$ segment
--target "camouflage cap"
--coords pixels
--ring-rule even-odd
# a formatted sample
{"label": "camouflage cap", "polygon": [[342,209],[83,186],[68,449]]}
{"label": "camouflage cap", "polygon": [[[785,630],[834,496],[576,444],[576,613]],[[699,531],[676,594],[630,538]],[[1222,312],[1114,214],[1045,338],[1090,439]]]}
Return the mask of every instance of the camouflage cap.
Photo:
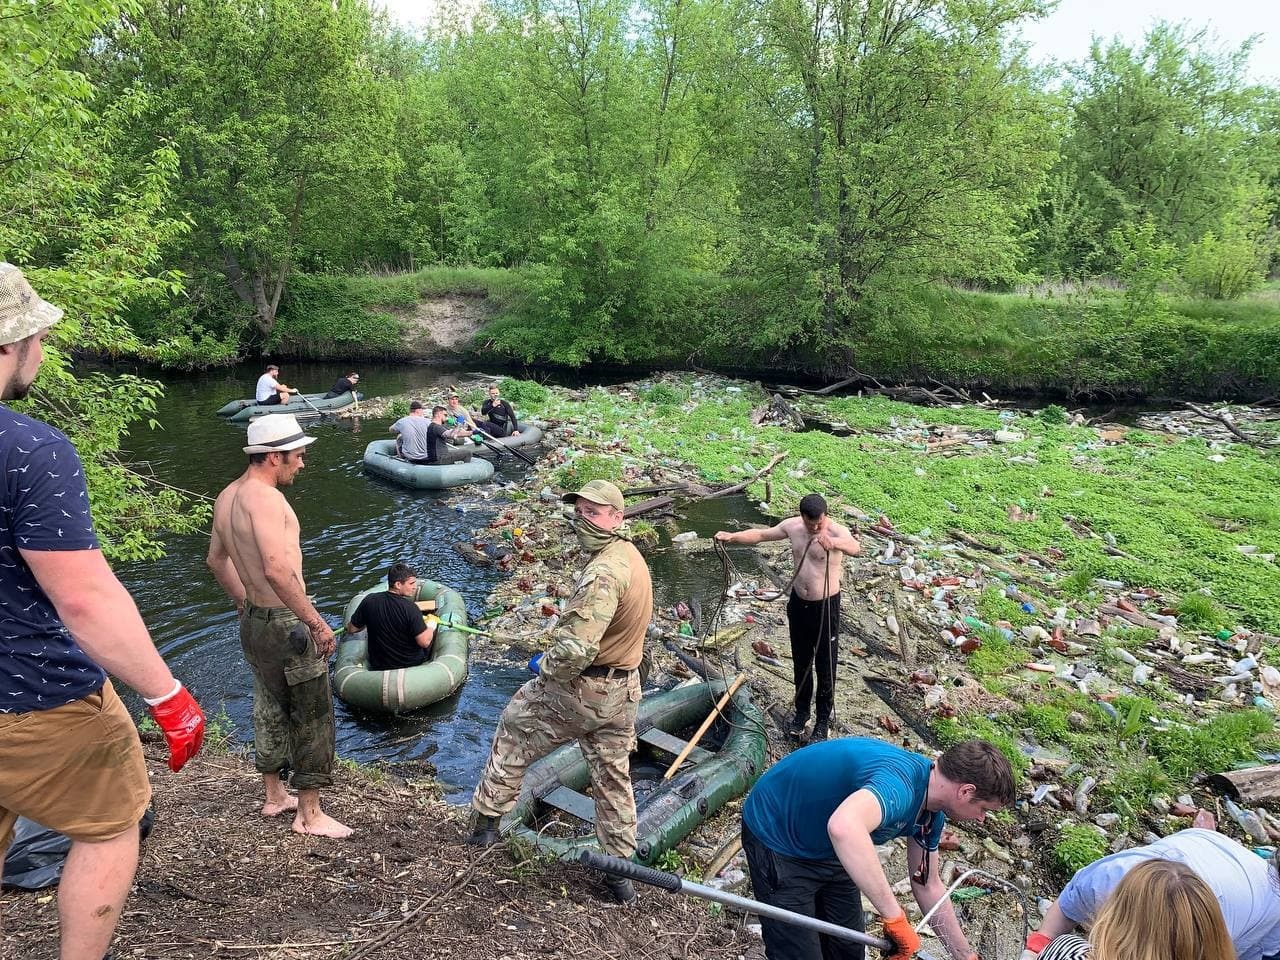
{"label": "camouflage cap", "polygon": [[15,343],[51,326],[62,318],[63,310],[41,299],[17,267],[7,262],[0,262],[0,344]]}
{"label": "camouflage cap", "polygon": [[578,492],[563,494],[562,501],[568,503],[574,503],[580,498],[596,504],[611,506],[620,511],[625,511],[625,504],[623,496],[618,487],[612,483],[604,480],[590,480]]}

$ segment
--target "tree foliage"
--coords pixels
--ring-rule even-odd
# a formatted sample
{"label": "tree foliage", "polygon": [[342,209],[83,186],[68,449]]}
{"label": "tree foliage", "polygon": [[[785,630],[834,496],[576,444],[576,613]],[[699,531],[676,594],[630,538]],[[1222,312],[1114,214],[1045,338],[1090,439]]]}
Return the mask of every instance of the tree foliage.
{"label": "tree foliage", "polygon": [[191,267],[222,272],[259,336],[269,336],[290,275],[305,248],[320,265],[352,262],[358,255],[358,219],[388,201],[391,170],[384,147],[390,125],[369,70],[372,16],[365,4],[317,0],[144,0],[121,18],[92,56],[107,98],[141,96],[143,105],[128,128],[132,156],[141,157],[158,135],[170,137],[178,153],[180,210],[194,224],[182,256]]}
{"label": "tree foliage", "polygon": [[1124,226],[1149,220],[1159,238],[1182,250],[1209,234],[1221,236],[1227,223],[1234,223],[1258,243],[1275,202],[1266,203],[1268,169],[1274,177],[1276,148],[1257,150],[1267,99],[1265,91],[1244,81],[1251,43],[1232,51],[1213,47],[1204,33],[1192,33],[1184,26],[1157,22],[1139,47],[1095,41],[1089,57],[1070,71],[1071,118],[1053,179],[1034,221],[1039,233],[1035,251],[1036,265],[1047,273],[1084,277],[1116,268],[1107,237]]}
{"label": "tree foliage", "polygon": [[[1157,23],[1139,46],[1100,42],[1064,75],[1029,69],[1016,29],[1046,11],[1042,0],[495,0],[442,7],[436,27],[417,35],[395,27],[366,0],[79,0],[67,6],[0,0],[24,16],[0,40],[9,65],[50,52],[59,70],[9,70],[9,84],[31,109],[30,122],[0,115],[0,163],[25,171],[3,202],[26,221],[0,240],[36,266],[72,263],[63,233],[123,230],[130,211],[143,211],[153,226],[134,251],[138,288],[121,302],[116,335],[154,361],[195,367],[286,342],[303,353],[359,342],[373,352],[398,335],[390,304],[345,297],[337,278],[365,271],[506,268],[521,290],[483,334],[497,352],[529,361],[638,363],[708,350],[757,365],[777,358],[810,368],[846,364],[863,349],[928,327],[912,305],[925,282],[1004,288],[1034,277],[1112,277],[1134,284],[1124,299],[1126,317],[1159,318],[1167,292],[1182,284],[1205,298],[1237,297],[1260,283],[1276,255],[1280,214],[1280,93],[1245,79],[1251,45],[1223,51],[1189,28]],[[180,273],[183,297],[166,299]]]}
{"label": "tree foliage", "polygon": [[171,187],[178,170],[173,146],[159,141],[134,165],[126,183],[119,175],[117,148],[121,125],[138,103],[125,97],[97,115],[88,108],[94,91],[83,72],[73,68],[75,58],[119,5],[80,0],[38,6],[18,0],[0,0],[0,96],[5,107],[0,114],[0,257],[21,265],[40,294],[66,310],[45,346],[46,358],[30,398],[14,405],[65,430],[82,456],[99,534],[108,556],[131,559],[157,555],[162,532],[196,530],[206,513],[179,492],[151,482],[142,469],[122,462],[115,454],[123,438],[154,410],[160,385],[131,376],[74,375],[72,351],[90,351],[112,356],[143,355],[148,351],[123,319],[135,306],[166,301],[181,290],[180,275],[156,269],[169,245],[186,230],[173,215]]}

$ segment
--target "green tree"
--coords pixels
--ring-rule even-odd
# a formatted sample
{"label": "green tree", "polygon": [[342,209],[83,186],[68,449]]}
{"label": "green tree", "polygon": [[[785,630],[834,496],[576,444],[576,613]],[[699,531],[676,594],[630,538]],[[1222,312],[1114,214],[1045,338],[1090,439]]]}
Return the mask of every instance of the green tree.
{"label": "green tree", "polygon": [[[1227,220],[1241,216],[1236,200],[1259,182],[1251,145],[1259,126],[1262,91],[1244,82],[1252,41],[1227,52],[1211,45],[1203,32],[1191,33],[1185,26],[1156,23],[1139,47],[1095,42],[1088,58],[1069,71],[1073,113],[1055,176],[1055,195],[1046,198],[1037,218],[1037,254],[1049,272],[1074,275],[1108,272],[1115,267],[1105,238],[1122,226],[1150,219],[1159,237],[1181,249],[1210,232],[1220,236]],[[1069,233],[1077,242],[1065,246],[1056,239]]]}
{"label": "green tree", "polygon": [[84,73],[74,69],[75,58],[120,5],[79,0],[41,6],[17,0],[0,0],[0,205],[0,257],[21,265],[41,295],[65,309],[66,315],[46,343],[46,358],[30,398],[14,405],[60,427],[71,437],[82,457],[99,535],[108,555],[119,560],[158,556],[162,533],[198,530],[208,511],[118,458],[121,440],[154,410],[161,386],[132,376],[75,375],[71,351],[129,356],[145,352],[123,318],[129,309],[166,299],[182,288],[178,275],[154,272],[164,249],[184,231],[184,225],[166,214],[177,161],[171,145],[160,143],[132,168],[127,188],[122,185],[113,153],[121,122],[138,103],[124,100],[96,118],[88,107],[94,92]]}
{"label": "green tree", "polygon": [[788,298],[806,305],[760,330],[778,342],[801,340],[838,344],[849,332],[856,306],[872,284],[889,277],[947,276],[1007,280],[1017,275],[1017,219],[1035,195],[1051,157],[1052,137],[1046,100],[1008,41],[1009,28],[1042,9],[1035,1],[958,3],[937,0],[904,5],[882,0],[765,0],[758,6],[758,99],[753,105],[758,133],[742,166],[744,207],[754,242],[740,269],[774,280]]}
{"label": "green tree", "polygon": [[179,212],[194,225],[182,259],[196,271],[220,271],[242,303],[258,335],[269,336],[292,268],[310,251],[320,264],[349,255],[362,224],[353,213],[366,213],[389,199],[394,155],[385,148],[389,126],[380,86],[369,71],[372,19],[365,3],[322,0],[145,0],[127,13],[94,52],[94,61],[111,98],[144,92],[143,108],[130,128],[133,156],[140,156],[157,134],[171,137],[180,157]]}

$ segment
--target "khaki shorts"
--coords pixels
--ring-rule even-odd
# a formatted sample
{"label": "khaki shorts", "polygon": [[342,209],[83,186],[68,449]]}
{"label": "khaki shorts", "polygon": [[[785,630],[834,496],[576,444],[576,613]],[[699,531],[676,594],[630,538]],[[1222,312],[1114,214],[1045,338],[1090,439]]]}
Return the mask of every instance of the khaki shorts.
{"label": "khaki shorts", "polygon": [[135,724],[108,680],[102,689],[78,701],[50,710],[0,715],[0,860],[9,843],[16,818],[21,815],[78,841],[98,842],[113,839],[138,824],[150,801],[151,789]]}

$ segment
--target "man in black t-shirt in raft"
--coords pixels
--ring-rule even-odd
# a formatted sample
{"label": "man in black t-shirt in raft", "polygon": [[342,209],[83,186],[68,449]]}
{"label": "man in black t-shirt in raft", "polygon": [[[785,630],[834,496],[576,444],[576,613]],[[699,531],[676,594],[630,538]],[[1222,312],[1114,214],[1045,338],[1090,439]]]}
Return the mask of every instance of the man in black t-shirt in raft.
{"label": "man in black t-shirt in raft", "polygon": [[389,670],[417,666],[428,661],[435,631],[434,625],[429,625],[415,601],[418,587],[415,571],[404,562],[396,562],[388,571],[388,590],[370,593],[361,601],[345,628],[348,634],[368,629],[367,663],[370,670]]}

